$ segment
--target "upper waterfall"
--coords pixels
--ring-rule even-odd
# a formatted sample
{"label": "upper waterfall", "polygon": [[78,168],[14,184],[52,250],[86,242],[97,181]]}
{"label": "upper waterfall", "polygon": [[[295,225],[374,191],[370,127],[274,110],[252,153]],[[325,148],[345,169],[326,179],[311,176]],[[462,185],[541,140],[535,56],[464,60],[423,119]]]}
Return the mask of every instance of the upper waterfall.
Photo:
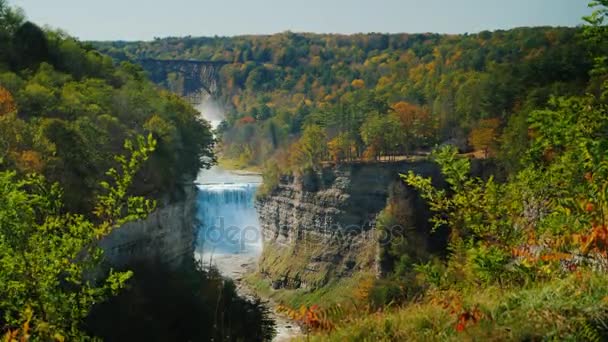
{"label": "upper waterfall", "polygon": [[255,194],[259,185],[259,176],[241,176],[215,168],[202,172],[200,181],[206,183],[197,185],[199,190],[197,199],[198,209],[197,213],[200,226],[197,242],[197,252],[203,254],[258,254],[261,249],[261,237],[258,219],[254,204]]}

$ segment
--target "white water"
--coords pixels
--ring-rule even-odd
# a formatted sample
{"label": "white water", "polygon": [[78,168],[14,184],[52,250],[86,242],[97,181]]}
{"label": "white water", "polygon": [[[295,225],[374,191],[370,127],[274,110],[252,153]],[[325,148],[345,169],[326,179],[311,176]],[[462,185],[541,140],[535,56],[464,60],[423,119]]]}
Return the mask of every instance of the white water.
{"label": "white water", "polygon": [[[240,175],[216,166],[208,170],[201,170],[196,180],[199,190],[197,197],[198,212],[197,217],[201,225],[198,232],[195,256],[207,264],[214,264],[225,276],[231,276],[232,263],[226,264],[226,260],[235,259],[230,256],[249,257],[257,257],[261,252],[261,237],[257,215],[254,206],[254,199],[257,188],[261,182],[261,177],[254,175]],[[210,97],[206,97],[196,107],[201,113],[202,117],[209,121],[214,130],[225,117],[221,106]]]}
{"label": "white water", "polygon": [[[253,270],[262,251],[262,240],[257,212],[254,206],[255,193],[262,181],[260,175],[248,174],[238,174],[216,166],[208,170],[201,170],[196,181],[199,191],[197,197],[197,217],[200,224],[195,253],[195,258],[204,264],[215,266],[221,274],[236,281],[237,287],[242,295],[250,295],[251,291],[244,286],[241,281],[244,274]],[[274,341],[287,341],[301,333],[298,327],[288,319],[278,314],[271,308],[277,331]],[[208,97],[197,107],[204,118],[208,120],[215,130],[224,117],[221,108]]]}
{"label": "white water", "polygon": [[198,219],[201,224],[197,241],[197,253],[206,255],[245,254],[259,255],[261,251],[261,239],[258,219],[254,204],[255,191],[260,183],[244,182],[234,175],[231,179],[225,179],[227,182],[198,185],[199,191],[197,198],[198,210]]}
{"label": "white water", "polygon": [[225,117],[224,112],[222,108],[217,102],[212,99],[210,95],[204,96],[201,103],[195,105],[195,108],[201,113],[202,117],[209,121],[213,129],[216,129],[221,122]]}

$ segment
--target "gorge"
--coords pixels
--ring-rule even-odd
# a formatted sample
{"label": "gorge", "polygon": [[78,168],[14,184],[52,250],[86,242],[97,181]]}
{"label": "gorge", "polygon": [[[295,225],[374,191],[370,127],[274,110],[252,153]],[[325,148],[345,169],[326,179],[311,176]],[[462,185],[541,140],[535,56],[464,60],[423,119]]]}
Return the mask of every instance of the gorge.
{"label": "gorge", "polygon": [[[420,33],[323,33],[283,31],[279,33],[205,37],[171,36],[140,41],[82,41],[51,25],[42,27],[28,20],[23,11],[0,0],[0,341],[336,341],[608,341],[608,38],[608,0],[592,1],[581,25],[518,27],[458,34]],[[196,14],[196,27],[255,25],[255,19],[292,26],[294,13],[274,14],[285,6],[266,6],[247,0],[247,7],[229,3],[227,12],[193,12],[196,7],[211,9],[211,4],[100,4],[110,8],[99,30],[102,39],[121,24],[119,14],[138,15],[127,35],[145,27],[146,11],[171,8],[150,21],[162,36],[186,23],[187,15]],[[399,25],[411,23],[403,17],[421,9],[404,1],[373,5],[374,13],[346,14],[367,7],[323,5],[312,22],[334,11],[360,29],[374,21],[375,11],[395,7]],[[450,9],[446,29],[454,25],[462,11],[480,27],[497,12],[492,6],[463,6],[458,1],[441,3],[435,10]],[[531,13],[535,7],[525,2],[503,2],[499,20]],[[539,0],[538,26],[568,1]],[[35,6],[34,16],[51,9],[63,16],[79,6]],[[241,11],[251,20],[234,20]],[[421,20],[431,25],[437,14]],[[326,20],[330,29],[342,21]]]}
{"label": "gorge", "polygon": [[[404,161],[328,165],[316,172],[309,172],[298,176],[282,177],[276,187],[266,194],[255,196],[263,179],[255,173],[227,170],[217,165],[208,170],[201,170],[196,179],[196,194],[189,202],[195,201],[197,232],[193,256],[204,265],[216,267],[221,274],[236,281],[242,295],[250,296],[259,290],[250,283],[252,274],[263,282],[267,288],[260,291],[267,298],[267,290],[314,291],[334,282],[357,277],[362,274],[378,277],[387,273],[390,266],[382,255],[381,235],[376,228],[376,219],[391,198],[398,202],[409,225],[402,230],[412,232],[420,250],[426,250],[433,244],[437,250],[446,243],[430,233],[428,208],[414,191],[401,182],[399,174],[411,171],[440,180],[438,167],[422,157]],[[145,60],[143,66],[151,74],[165,75],[152,79],[165,88],[169,79],[192,79],[182,83],[180,88],[169,87],[199,109],[201,115],[216,127],[222,117],[222,106],[212,94],[222,93],[218,88],[213,93],[200,84],[210,81],[207,74],[191,68],[203,66],[189,61]],[[275,314],[279,340],[296,335],[295,323]],[[169,76],[168,70],[175,74]]]}

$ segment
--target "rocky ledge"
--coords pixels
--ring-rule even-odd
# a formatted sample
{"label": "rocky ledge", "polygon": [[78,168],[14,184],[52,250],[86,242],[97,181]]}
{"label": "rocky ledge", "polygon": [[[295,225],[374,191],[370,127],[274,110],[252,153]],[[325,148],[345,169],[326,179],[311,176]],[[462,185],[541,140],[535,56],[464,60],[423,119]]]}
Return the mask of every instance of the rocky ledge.
{"label": "rocky ledge", "polygon": [[192,184],[183,186],[183,195],[180,200],[159,204],[158,208],[145,219],[128,223],[115,230],[100,242],[100,247],[104,250],[105,262],[112,267],[117,268],[140,262],[161,262],[173,266],[178,266],[184,259],[193,257],[195,239],[196,187]]}
{"label": "rocky ledge", "polygon": [[411,218],[412,224],[426,224],[428,212],[424,203],[413,189],[405,185],[398,175],[410,171],[436,179],[440,178],[436,164],[426,160],[382,163],[351,164],[325,168],[321,171],[297,177],[283,177],[276,188],[267,196],[256,201],[264,243],[264,248],[259,264],[260,273],[271,280],[274,288],[316,288],[324,285],[332,278],[349,276],[358,271],[371,272],[378,274],[382,272],[379,262],[379,239],[375,226],[377,216],[385,207],[391,193],[398,192],[406,201],[406,215]]}

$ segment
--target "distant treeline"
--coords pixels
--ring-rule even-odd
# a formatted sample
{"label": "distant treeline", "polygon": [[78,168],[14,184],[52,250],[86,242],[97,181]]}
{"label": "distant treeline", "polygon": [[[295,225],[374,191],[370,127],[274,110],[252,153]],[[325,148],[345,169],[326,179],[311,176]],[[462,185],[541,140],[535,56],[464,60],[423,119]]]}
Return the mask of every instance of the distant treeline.
{"label": "distant treeline", "polygon": [[[581,29],[541,27],[458,35],[418,34],[378,34],[330,35],[287,32],[275,35],[203,38],[188,37],[159,39],[149,42],[114,42],[92,43],[98,48],[119,60],[143,58],[215,60],[233,62],[222,69],[222,95],[230,110],[223,126],[223,156],[238,160],[243,166],[258,165],[299,138],[307,125],[317,125],[323,127],[322,141],[330,146],[324,157],[339,160],[405,153],[446,141],[458,144],[463,149],[474,148],[490,154],[498,152],[501,141],[506,139],[511,144],[524,144],[520,123],[530,110],[545,104],[550,94],[579,94],[585,91],[591,64],[588,50],[578,37]],[[179,75],[170,75],[168,82],[180,82]]]}

